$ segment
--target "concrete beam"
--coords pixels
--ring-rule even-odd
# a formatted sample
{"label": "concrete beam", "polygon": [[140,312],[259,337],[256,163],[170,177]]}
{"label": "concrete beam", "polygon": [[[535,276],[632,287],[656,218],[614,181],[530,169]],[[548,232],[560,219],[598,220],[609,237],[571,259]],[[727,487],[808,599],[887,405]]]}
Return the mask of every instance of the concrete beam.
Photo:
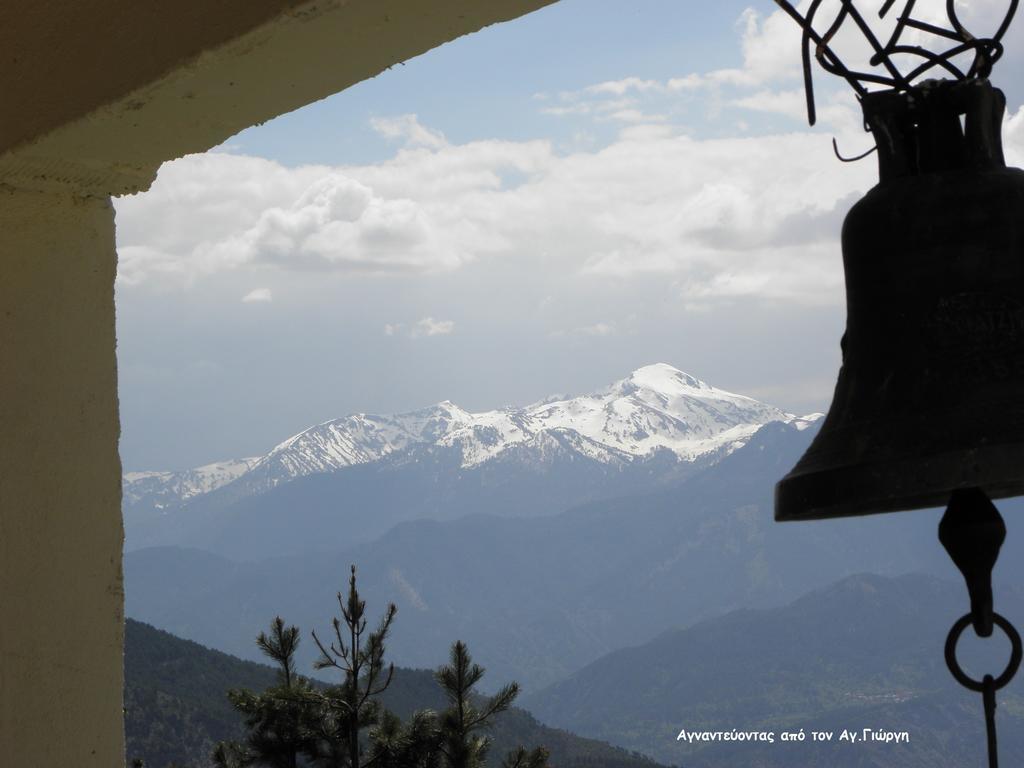
{"label": "concrete beam", "polygon": [[[555,0],[317,0],[299,4],[281,2],[281,12],[251,28],[244,26],[259,18],[259,14],[240,15],[238,34],[222,44],[200,51],[172,70],[28,142],[18,131],[6,131],[9,147],[0,133],[0,182],[34,188],[73,187],[90,195],[121,194],[147,189],[161,163],[188,153],[204,151],[246,128],[328,96],[454,38],[548,5]],[[132,35],[132,31],[113,24],[98,28],[94,46],[107,45],[104,34]],[[172,28],[181,35],[180,50],[192,51],[197,30]],[[221,21],[218,4],[206,4],[212,16]],[[126,59],[120,66],[134,68],[134,60]],[[97,98],[110,96],[102,89]]]}

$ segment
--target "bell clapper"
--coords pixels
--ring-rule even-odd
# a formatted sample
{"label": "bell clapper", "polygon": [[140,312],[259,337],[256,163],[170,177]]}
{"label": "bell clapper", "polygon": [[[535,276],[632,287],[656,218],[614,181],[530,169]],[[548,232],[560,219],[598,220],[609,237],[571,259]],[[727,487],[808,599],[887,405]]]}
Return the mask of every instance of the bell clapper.
{"label": "bell clapper", "polygon": [[979,637],[990,637],[993,631],[993,601],[991,575],[1006,535],[1005,522],[989,498],[980,488],[954,489],[938,530],[939,540],[965,579],[970,600],[972,624]]}
{"label": "bell clapper", "polygon": [[[979,487],[954,490],[938,530],[939,540],[965,578],[972,609],[955,623],[948,634],[945,646],[945,659],[950,672],[962,686],[982,694],[985,715],[989,768],[998,768],[998,760],[995,717],[997,691],[1009,683],[1016,673],[1022,659],[1022,644],[1020,635],[1009,621],[994,611],[991,575],[1006,534],[1005,522],[987,495]],[[1004,631],[1011,643],[1011,658],[1006,668],[998,678],[986,674],[980,682],[969,677],[960,666],[956,656],[956,647],[963,632],[971,624],[979,637],[990,637],[996,625]]]}

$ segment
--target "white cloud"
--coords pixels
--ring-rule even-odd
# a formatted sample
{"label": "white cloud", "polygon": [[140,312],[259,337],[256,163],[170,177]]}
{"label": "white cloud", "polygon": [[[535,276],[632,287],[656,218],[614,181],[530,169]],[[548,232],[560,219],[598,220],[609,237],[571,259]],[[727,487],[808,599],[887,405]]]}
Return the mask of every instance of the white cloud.
{"label": "white cloud", "polygon": [[627,94],[661,94],[696,90],[702,88],[724,86],[747,87],[762,86],[769,83],[800,79],[800,51],[801,31],[797,24],[780,9],[766,15],[749,6],[737,20],[742,60],[740,67],[688,73],[662,81],[631,76],[590,85],[577,92],[565,92],[559,95],[562,101],[576,101],[585,96],[610,96],[621,97]]}
{"label": "white cloud", "polygon": [[798,78],[800,74],[800,48],[801,32],[799,26],[782,11],[777,10],[765,17],[754,8],[747,8],[736,23],[741,32],[742,67],[712,71],[702,77],[704,84],[744,86],[755,86]]}
{"label": "white cloud", "polygon": [[508,143],[494,141],[436,149],[414,148],[401,150],[392,161],[372,166],[348,167],[305,166],[291,169],[269,160],[222,153],[189,156],[163,165],[150,192],[118,200],[119,278],[126,285],[175,275],[186,282],[222,270],[259,266],[383,275],[436,272],[453,269],[505,245],[485,218],[467,214],[464,206],[473,198],[485,198],[501,190],[503,174],[512,172],[530,177],[552,162],[551,148],[546,142]]}
{"label": "white cloud", "polygon": [[[560,117],[574,116],[579,117],[590,116],[599,121],[614,120],[633,122],[648,119],[658,122],[668,119],[663,115],[646,115],[637,108],[637,102],[633,97],[608,99],[603,94],[615,92],[606,90],[595,92],[591,86],[578,93],[561,93],[562,104],[543,107],[540,113]],[[587,97],[591,94],[599,94],[599,98],[591,99]]]}
{"label": "white cloud", "polygon": [[575,333],[586,336],[595,336],[602,337],[611,335],[615,332],[615,328],[614,324],[606,322],[599,322],[594,324],[575,329]]}
{"label": "white cloud", "polygon": [[666,122],[668,119],[666,115],[646,113],[637,109],[624,109],[610,113],[609,118],[621,122],[633,124],[642,124]]}
{"label": "white cloud", "polygon": [[[188,157],[164,166],[150,193],[117,201],[122,282],[160,281],[174,274],[188,281],[223,270],[321,270],[383,276],[456,270],[475,262],[506,262],[511,269],[547,252],[543,267],[598,279],[660,273],[679,280],[686,294],[707,301],[710,297],[761,296],[812,302],[843,280],[836,252],[838,224],[854,192],[873,184],[873,162],[842,167],[833,159],[827,134],[799,133],[757,137],[696,140],[667,125],[643,124],[624,129],[617,141],[599,150],[557,155],[548,143],[488,141],[402,149],[388,162],[365,166],[288,168],[257,158],[225,154]],[[865,138],[859,133],[841,136],[845,146],[859,147]],[[503,181],[511,171],[515,184]]]}
{"label": "white cloud", "polygon": [[[742,58],[741,66],[701,72],[692,72],[661,80],[631,76],[590,85],[579,90],[560,92],[555,99],[544,93],[547,105],[541,109],[542,113],[560,117],[591,117],[598,120],[612,119],[628,122],[664,122],[695,99],[704,100],[703,110],[704,116],[716,114],[721,107],[722,94],[748,94],[757,88],[768,94],[769,86],[801,83],[800,56],[801,30],[781,9],[766,16],[749,7],[738,18],[737,27]],[[787,108],[784,114],[804,120],[805,112],[802,106],[799,113]],[[738,95],[725,103],[750,109],[757,107],[743,105]],[[848,101],[853,101],[852,94],[847,94]]]}
{"label": "white cloud", "polygon": [[592,114],[595,108],[593,104],[586,102],[578,102],[574,103],[547,107],[541,109],[541,113],[559,117],[577,115],[587,115]]}
{"label": "white cloud", "polygon": [[566,329],[562,329],[551,331],[548,335],[553,338],[592,337],[607,337],[617,333],[617,328],[615,324],[611,322],[599,321],[594,324]]}
{"label": "white cloud", "polygon": [[454,321],[448,320],[437,320],[429,316],[421,319],[409,326],[404,323],[390,323],[385,325],[383,330],[386,336],[394,336],[403,335],[411,339],[436,336],[449,335],[453,333],[456,325]]}
{"label": "white cloud", "polygon": [[[796,121],[804,120],[807,114],[805,90],[801,87],[787,90],[764,89],[745,96],[734,99],[730,102],[732,106],[756,112],[782,115]],[[853,133],[863,124],[863,118],[855,102],[844,92],[834,92],[816,95],[816,111],[818,123],[836,131],[844,130]]]}
{"label": "white cloud", "polygon": [[[603,82],[550,97],[542,113],[569,118],[590,117],[597,120],[615,119],[630,122],[661,122],[686,111],[686,105],[697,104],[704,117],[717,117],[723,106],[780,115],[801,123],[807,116],[801,69],[801,29],[782,9],[766,14],[749,6],[736,21],[741,59],[739,66],[681,74],[661,81],[633,76]],[[818,121],[832,131],[847,131],[862,119],[851,88],[840,78],[826,73],[815,62],[813,72]],[[852,68],[888,76],[885,66],[869,64],[873,49],[856,24],[848,18],[830,45]],[[1001,20],[1006,6],[996,3],[970,3],[957,0],[960,17],[971,30],[991,35]],[[905,29],[902,42],[941,51],[954,43],[923,30]],[[949,27],[944,5],[936,2],[916,6],[913,16],[941,27]],[[826,0],[819,6],[814,27],[820,31],[826,30],[842,10],[841,0]],[[894,10],[883,20],[870,13],[867,20],[879,39],[888,40],[900,14]],[[894,57],[894,64],[905,74],[923,62],[921,56],[901,54]],[[1010,55],[1024,36],[1024,25],[1012,26],[1006,42]],[[954,61],[963,68],[969,66],[972,54],[966,52]],[[800,11],[805,13],[811,4],[806,0],[797,4]],[[918,78],[941,76],[942,72],[931,70]]]}
{"label": "white cloud", "polygon": [[428,129],[420,123],[417,116],[413,114],[407,114],[389,118],[373,118],[370,125],[380,134],[388,138],[404,140],[407,145],[414,146],[420,146],[437,149],[446,145],[447,141],[441,132]]}
{"label": "white cloud", "polygon": [[1024,167],[1024,106],[1020,106],[1016,113],[1007,114],[1004,124],[1003,139],[1005,156],[1008,165],[1019,168]]}
{"label": "white cloud", "polygon": [[588,93],[603,94],[609,94],[621,96],[630,91],[637,91],[641,92],[664,89],[663,85],[656,80],[633,77],[628,77],[614,81],[607,81],[590,86],[585,89]]}
{"label": "white cloud", "polygon": [[670,91],[685,91],[694,90],[701,87],[704,82],[703,77],[695,72],[682,77],[670,78],[666,83],[666,89]]}
{"label": "white cloud", "polygon": [[272,302],[272,291],[268,288],[259,288],[251,291],[241,298],[243,303]]}
{"label": "white cloud", "polygon": [[[617,139],[600,148],[582,139],[557,152],[550,142],[484,140],[455,145],[411,115],[373,120],[377,132],[404,142],[389,161],[369,165],[286,167],[268,160],[224,153],[184,158],[164,166],[150,193],[118,201],[120,280],[127,284],[177,277],[186,281],[222,271],[314,270],[383,277],[450,272],[476,264],[500,263],[513,270],[543,261],[543,269],[602,281],[661,274],[676,283],[684,300],[694,305],[751,297],[807,303],[836,300],[843,280],[837,245],[841,217],[858,192],[874,183],[874,162],[843,166],[833,159],[829,135],[805,131],[733,138],[696,139],[674,124],[665,103],[701,91],[715,104],[740,111],[729,124],[744,126],[750,112],[779,114],[802,122],[804,106],[799,74],[799,28],[781,10],[766,16],[748,9],[738,22],[743,58],[741,66],[658,81],[634,76],[602,82],[577,92],[538,96],[542,111],[622,123]],[[861,151],[866,139],[849,93],[844,101],[827,92],[819,95],[819,113],[848,155]],[[425,318],[412,326],[386,325],[384,333],[426,336],[449,332],[443,322]]]}
{"label": "white cloud", "polygon": [[410,338],[429,337],[444,335],[449,335],[455,331],[455,321],[447,320],[436,320],[432,317],[425,317],[420,320],[414,325],[410,331]]}

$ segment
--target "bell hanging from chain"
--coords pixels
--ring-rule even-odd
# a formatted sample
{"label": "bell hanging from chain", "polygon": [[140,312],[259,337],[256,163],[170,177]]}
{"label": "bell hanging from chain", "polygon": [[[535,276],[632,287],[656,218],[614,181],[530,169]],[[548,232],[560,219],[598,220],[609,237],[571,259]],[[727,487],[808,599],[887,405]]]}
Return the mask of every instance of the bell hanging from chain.
{"label": "bell hanging from chain", "polygon": [[1005,167],[1000,135],[1006,98],[983,78],[956,81],[929,81],[909,91],[881,91],[862,95],[863,116],[878,145],[880,183],[855,204],[843,223],[842,238],[848,316],[842,346],[843,360],[830,409],[807,453],[776,487],[775,518],[780,521],[840,517],[945,505],[955,489],[979,488],[991,498],[1024,494],[1024,171]]}
{"label": "bell hanging from chain", "polygon": [[[1005,523],[990,499],[1024,494],[1024,192],[1024,171],[1006,167],[1000,140],[1006,98],[986,79],[1004,50],[1002,41],[1017,10],[1018,0],[1010,1],[1000,24],[989,38],[968,31],[953,0],[946,2],[947,26],[914,16],[914,0],[892,15],[888,37],[878,36],[854,0],[843,0],[820,18],[823,0],[811,0],[802,13],[788,0],[774,0],[800,26],[809,123],[815,123],[811,54],[826,71],[844,78],[857,93],[878,151],[880,181],[848,212],[842,234],[848,312],[842,362],[830,410],[807,452],[776,488],[775,518],[780,521],[843,517],[945,505],[938,538],[965,580],[971,607],[948,631],[944,653],[947,667],[961,685],[982,695],[989,768],[998,768],[996,693],[1013,679],[1024,658],[1024,642],[1010,621],[995,612],[991,577],[1006,535]],[[970,678],[956,659],[959,640],[969,625],[979,637],[991,637],[997,626],[1010,640],[1011,658],[1001,674]],[[871,51],[867,70],[850,69],[831,46],[843,28],[858,30]],[[903,38],[908,31],[931,38],[934,51]],[[920,80],[924,74],[938,69],[954,80]],[[877,14],[883,22],[897,4],[886,0]],[[868,85],[886,85],[892,90],[870,91]]]}

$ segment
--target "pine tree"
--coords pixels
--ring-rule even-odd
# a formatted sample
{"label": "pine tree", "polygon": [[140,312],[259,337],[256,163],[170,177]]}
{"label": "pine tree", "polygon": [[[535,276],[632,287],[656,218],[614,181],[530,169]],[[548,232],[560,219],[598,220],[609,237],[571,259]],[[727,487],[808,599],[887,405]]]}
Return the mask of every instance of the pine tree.
{"label": "pine tree", "polygon": [[502,768],[548,768],[548,762],[549,754],[548,750],[542,747],[529,751],[524,747],[521,746],[508,754],[502,763]]}
{"label": "pine tree", "polygon": [[[299,643],[299,630],[276,617],[268,633],[260,632],[256,644],[278,666],[278,684],[261,693],[233,689],[227,694],[236,710],[243,714],[248,732],[245,742],[221,742],[211,756],[217,768],[298,768],[311,765],[327,768],[483,768],[491,739],[485,734],[495,717],[510,707],[520,691],[517,683],[511,683],[487,699],[474,692],[486,670],[473,662],[465,644],[457,641],[451,648],[450,663],[439,668],[434,675],[449,703],[439,715],[429,710],[417,711],[407,723],[381,707],[378,697],[390,686],[395,666],[384,663],[385,642],[398,609],[390,603],[375,631],[367,632],[366,607],[356,588],[356,568],[352,565],[347,596],[336,593],[341,615],[332,620],[334,638],[326,645],[313,630],[312,635],[321,656],[313,665],[318,669],[337,669],[342,678],[339,684],[322,689],[297,673],[294,660]],[[501,768],[548,768],[548,752],[543,747],[529,751],[522,747],[506,755]]]}
{"label": "pine tree", "polygon": [[398,716],[389,711],[384,712],[378,725],[371,729],[368,765],[374,768],[439,768],[440,754],[438,750],[438,740],[439,734],[436,714],[430,710],[422,710],[414,713],[408,723],[403,723]]}
{"label": "pine tree", "polygon": [[213,755],[214,764],[221,768],[244,768],[248,766],[258,766],[268,768],[299,768],[300,756],[310,748],[310,735],[316,703],[316,698],[309,681],[296,673],[294,659],[299,642],[299,631],[297,627],[287,626],[281,617],[276,617],[271,624],[269,633],[260,632],[256,642],[263,653],[273,660],[278,668],[278,684],[261,693],[255,693],[244,689],[228,691],[228,696],[234,708],[243,714],[248,733],[245,743],[223,742],[218,745]]}
{"label": "pine tree", "polygon": [[316,764],[332,767],[360,768],[362,753],[360,734],[363,729],[379,724],[382,710],[376,698],[388,688],[394,672],[393,665],[384,666],[385,641],[397,611],[393,603],[389,605],[376,630],[368,633],[365,615],[365,601],[361,599],[356,587],[356,567],[352,565],[347,598],[338,591],[337,596],[341,617],[332,620],[334,638],[326,646],[313,630],[312,636],[322,656],[313,665],[318,669],[336,669],[342,673],[342,683],[327,689],[321,696],[323,707],[315,746],[310,755]]}
{"label": "pine tree", "polygon": [[465,644],[458,640],[451,648],[450,663],[437,670],[435,677],[448,699],[448,707],[440,716],[440,748],[446,768],[483,768],[491,738],[479,732],[487,729],[496,715],[508,709],[520,691],[517,683],[511,683],[502,688],[497,694],[485,700],[479,709],[473,702],[475,687],[485,673],[485,669],[473,662]]}

